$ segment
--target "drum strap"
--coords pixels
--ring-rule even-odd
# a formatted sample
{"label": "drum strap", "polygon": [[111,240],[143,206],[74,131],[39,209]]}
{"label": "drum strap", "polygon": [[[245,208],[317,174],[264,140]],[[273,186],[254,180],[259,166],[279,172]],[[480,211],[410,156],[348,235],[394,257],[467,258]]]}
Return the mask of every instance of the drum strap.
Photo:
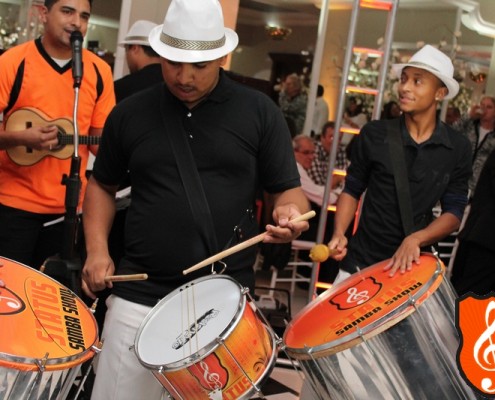
{"label": "drum strap", "polygon": [[218,253],[218,247],[215,228],[209,206],[191,149],[188,142],[188,136],[178,118],[176,113],[174,116],[173,110],[167,102],[165,98],[165,93],[161,95],[161,109],[164,126],[166,129],[170,144],[176,160],[178,169],[196,226],[205,243],[211,255]]}
{"label": "drum strap", "polygon": [[406,165],[401,130],[400,128],[401,118],[391,120],[387,122],[387,134],[392,167],[400,211],[404,232],[406,236],[413,232],[413,218],[411,198],[409,188],[409,183]]}

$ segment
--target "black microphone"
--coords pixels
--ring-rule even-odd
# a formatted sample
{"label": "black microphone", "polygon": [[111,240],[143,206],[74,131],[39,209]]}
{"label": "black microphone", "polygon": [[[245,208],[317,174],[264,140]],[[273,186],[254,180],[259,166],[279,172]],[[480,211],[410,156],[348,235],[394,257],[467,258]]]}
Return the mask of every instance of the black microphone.
{"label": "black microphone", "polygon": [[83,37],[81,32],[76,30],[71,33],[70,39],[72,46],[72,73],[74,81],[74,87],[79,87],[82,81],[83,73],[82,51],[83,41]]}

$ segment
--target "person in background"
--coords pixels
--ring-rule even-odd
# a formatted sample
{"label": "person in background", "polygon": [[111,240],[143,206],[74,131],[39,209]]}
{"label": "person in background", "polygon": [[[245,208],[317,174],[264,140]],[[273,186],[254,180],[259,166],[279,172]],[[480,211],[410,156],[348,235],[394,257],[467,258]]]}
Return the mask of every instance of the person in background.
{"label": "person in background", "polygon": [[293,73],[288,75],[283,81],[282,88],[279,94],[279,105],[285,117],[291,133],[292,137],[302,133],[305,121],[307,108],[307,102],[308,100],[307,95],[303,90],[303,86],[301,80],[297,74]]}
{"label": "person in background", "polygon": [[[106,122],[102,141],[84,201],[84,228],[88,256],[83,271],[83,290],[93,298],[103,289],[113,285],[104,281],[107,275],[146,273],[148,280],[115,283],[107,302],[108,308],[101,337],[106,348],[98,356],[92,400],[108,400],[160,399],[165,390],[151,373],[142,365],[132,350],[139,327],[158,301],[191,280],[212,274],[209,267],[184,275],[185,269],[206,259],[220,250],[256,235],[259,231],[252,209],[260,186],[274,198],[273,224],[266,225],[265,243],[291,242],[310,226],[307,221],[295,222],[291,221],[308,210],[309,204],[302,190],[288,131],[282,112],[267,95],[229,79],[221,68],[238,43],[238,35],[232,30],[225,27],[220,3],[216,0],[172,0],[166,12],[164,23],[154,28],[149,35],[150,46],[161,56],[164,85],[155,85],[128,98],[115,107]],[[122,178],[129,171],[132,190],[132,201],[128,210],[125,235],[125,255],[117,267],[109,256],[107,239],[115,210],[115,193]],[[228,265],[224,273],[254,291],[254,262],[257,250],[252,246],[221,260]],[[205,199],[199,205],[208,210],[203,216],[211,215],[211,225],[206,225],[206,218],[194,218],[195,207],[189,202],[198,199],[188,194],[184,174],[197,174]]]}
{"label": "person in background", "polygon": [[155,84],[163,83],[163,77],[161,72],[160,57],[149,45],[148,36],[151,31],[157,24],[146,20],[137,20],[131,27],[123,40],[119,45],[124,46],[125,50],[126,62],[129,69],[130,73],[114,82],[115,88],[116,101],[119,102],[125,98],[137,92]]}
{"label": "person in background", "polygon": [[384,105],[382,114],[381,115],[381,119],[392,119],[400,117],[401,113],[399,104],[395,101],[391,100]]}
{"label": "person in background", "polygon": [[[323,184],[318,184],[313,181],[308,172],[313,164],[315,158],[316,148],[314,140],[308,136],[300,134],[293,138],[293,145],[295,157],[297,163],[299,174],[301,178],[301,186],[304,193],[310,201],[317,204],[321,207],[323,202],[323,198],[325,187]],[[339,192],[334,190],[330,192],[329,205],[335,204],[337,201]]]}
{"label": "person in background", "polygon": [[329,109],[328,104],[323,97],[324,93],[324,87],[320,84],[318,84],[317,89],[317,95],[315,103],[315,106],[313,118],[313,122],[311,130],[311,135],[312,137],[320,133],[324,125],[329,119]]}
{"label": "person in background", "polygon": [[[301,234],[299,240],[316,241],[317,231],[324,198],[325,184],[316,184],[310,177],[309,172],[315,159],[315,155],[316,147],[313,139],[305,135],[297,135],[293,140],[293,148],[299,174],[301,178],[301,187],[304,193],[310,202],[311,207],[316,213],[315,217],[309,222],[309,229]],[[338,272],[338,264],[335,260],[329,259],[327,261],[320,263],[320,267],[318,280],[330,283],[332,283]],[[326,228],[323,242],[326,243],[330,240],[333,227],[334,217],[334,213],[328,210],[327,215]],[[342,188],[337,186],[329,192],[328,206],[336,204]],[[310,255],[304,252],[300,252],[302,257]]]}
{"label": "person in background", "polygon": [[[347,106],[344,112],[342,123],[344,126],[360,130],[368,121],[368,116],[364,113],[361,101],[352,95],[348,100]],[[353,134],[345,133],[340,141],[346,146],[352,141],[355,135]]]}
{"label": "person in background", "polygon": [[486,160],[495,148],[495,97],[491,96],[484,96],[479,103],[472,106],[470,110],[469,115],[464,117],[452,126],[466,136],[471,144],[472,153],[471,154],[472,168],[473,172],[469,182],[470,196],[474,193],[475,188],[481,171]]}
{"label": "person in background", "polygon": [[[4,112],[4,126],[0,133],[0,255],[39,269],[47,258],[61,253],[64,241],[63,222],[47,226],[51,222],[64,216],[65,206],[66,186],[62,184],[62,177],[70,174],[71,158],[58,159],[59,134],[58,127],[65,119],[72,122],[75,100],[71,38],[72,32],[80,31],[82,35],[86,34],[91,13],[91,0],[45,0],[44,5],[40,6],[40,18],[44,28],[41,37],[9,49],[0,58],[0,112]],[[78,127],[81,136],[100,136],[105,120],[115,104],[112,74],[110,66],[92,52],[82,48],[82,80],[79,91],[78,112]],[[81,162],[81,182],[78,211],[81,211],[81,205],[87,182],[85,172],[90,151],[96,154],[97,146],[80,145],[78,154]],[[44,156],[30,165],[19,165],[8,153],[19,146],[34,150],[25,154]],[[25,108],[30,108],[32,112],[26,117]]]}
{"label": "person in background", "polygon": [[[326,185],[327,178],[330,159],[330,155],[335,135],[335,125],[334,121],[329,121],[323,125],[319,139],[316,143],[315,155],[311,165],[307,170],[308,175],[315,184],[320,185]],[[341,170],[346,170],[348,163],[345,146],[339,143],[334,167]],[[341,176],[335,175],[332,180],[332,184],[333,188],[341,184],[343,179]],[[341,135],[339,135],[340,140]]]}
{"label": "person in background", "polygon": [[461,113],[458,107],[452,106],[448,106],[446,113],[445,119],[445,123],[450,126],[452,126],[456,123],[461,119]]}
{"label": "person in background", "polygon": [[465,222],[464,226],[457,236],[459,243],[455,257],[451,281],[459,296],[471,291],[479,295],[486,295],[495,290],[495,276],[494,272],[495,262],[495,236],[492,231],[495,224],[495,151],[492,151],[484,164],[471,203],[470,211]]}
{"label": "person in background", "polygon": [[358,129],[362,128],[368,121],[368,117],[363,110],[362,105],[356,97],[352,96],[348,100],[348,105],[344,113],[343,122],[347,125],[353,128]]}
{"label": "person in background", "polygon": [[[442,100],[454,98],[459,89],[458,82],[453,78],[454,68],[449,57],[432,46],[426,45],[412,56],[408,63],[392,65],[399,78],[399,99],[402,112],[399,131],[391,134],[400,134],[409,181],[413,224],[410,234],[402,223],[390,157],[386,128],[395,124],[395,120],[377,120],[366,124],[356,138],[352,151],[351,163],[348,169],[343,193],[339,196],[333,234],[329,247],[338,251],[332,257],[341,262],[338,280],[383,260],[391,259],[387,267],[392,275],[398,271],[404,273],[413,269],[413,265],[419,262],[420,251],[458,229],[467,201],[467,182],[471,174],[470,159],[470,147],[467,139],[437,119],[437,107]],[[361,195],[366,191],[362,207],[357,230],[348,242],[345,233],[355,215]],[[432,210],[439,200],[443,213],[433,221]]]}

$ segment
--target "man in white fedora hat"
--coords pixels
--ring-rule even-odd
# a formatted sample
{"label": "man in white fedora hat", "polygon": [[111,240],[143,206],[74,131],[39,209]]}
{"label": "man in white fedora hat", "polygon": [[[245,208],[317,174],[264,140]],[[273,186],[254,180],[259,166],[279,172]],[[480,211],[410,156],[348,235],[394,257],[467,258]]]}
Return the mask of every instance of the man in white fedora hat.
{"label": "man in white fedora hat", "polygon": [[126,61],[130,74],[116,80],[114,84],[116,99],[117,103],[123,99],[137,92],[157,83],[163,83],[163,77],[161,72],[160,57],[150,46],[148,37],[151,31],[158,24],[145,20],[138,20],[131,26],[123,41],[118,44],[125,48]]}
{"label": "man in white fedora hat", "polygon": [[[454,68],[448,56],[430,45],[426,45],[412,56],[408,63],[391,66],[400,78],[398,93],[402,114],[398,119],[372,121],[364,125],[359,134],[353,141],[351,163],[347,171],[344,190],[338,198],[333,234],[328,246],[337,251],[332,257],[339,261],[339,270],[334,285],[358,271],[382,261],[390,260],[385,267],[391,276],[397,273],[414,273],[414,265],[420,262],[420,252],[458,228],[467,202],[467,183],[471,174],[469,142],[460,134],[439,120],[437,110],[439,102],[456,96],[460,87],[453,77]],[[363,373],[356,373],[352,383],[362,398],[376,398],[376,388],[370,380],[358,382]],[[356,231],[348,241],[345,233],[354,219],[361,197],[366,190]],[[309,384],[302,388],[301,399],[321,398],[322,393],[314,393]],[[426,368],[419,370],[412,362],[409,369],[405,368],[404,373],[414,370],[415,377],[432,372]],[[442,214],[433,221],[432,208],[441,201]],[[394,328],[403,330],[405,335],[410,334],[413,328],[400,326]],[[398,332],[396,345],[400,347],[403,337]],[[348,374],[349,365],[342,363],[342,371]],[[436,394],[441,394],[436,386]],[[385,398],[388,393],[381,393]]]}
{"label": "man in white fedora hat", "polygon": [[[388,121],[373,121],[367,124],[356,138],[346,179],[345,188],[338,201],[334,232],[329,246],[338,250],[334,258],[341,261],[340,268],[349,274],[383,260],[391,258],[390,273],[410,271],[419,260],[420,251],[458,229],[467,201],[467,182],[471,174],[469,143],[464,137],[439,120],[437,111],[439,102],[456,96],[460,87],[454,77],[454,67],[449,57],[431,45],[426,45],[414,54],[407,63],[393,65],[392,68],[400,78],[398,93],[402,115],[399,119]],[[406,166],[405,175],[408,179],[407,197],[412,216],[404,221],[400,211],[394,174],[402,169],[392,166],[391,151],[401,154]],[[357,231],[348,244],[344,233],[354,217],[358,202],[365,190],[367,191],[364,201]],[[442,215],[433,221],[431,209],[441,201]],[[392,131],[401,140],[396,147],[390,147],[391,137],[386,131]]]}
{"label": "man in white fedora hat", "polygon": [[[225,26],[219,0],[172,0],[163,23],[152,30],[149,36],[150,45],[160,56],[165,85],[154,86],[130,97],[116,106],[107,121],[84,204],[84,227],[87,237],[87,258],[83,273],[83,290],[93,298],[106,287],[112,287],[102,337],[105,349],[99,356],[92,400],[159,399],[165,390],[141,362],[140,353],[128,350],[134,346],[140,325],[158,301],[192,280],[211,275],[211,266],[184,275],[184,270],[260,232],[252,208],[258,193],[264,189],[274,198],[273,223],[266,226],[265,242],[278,243],[291,241],[308,228],[308,221],[291,221],[310,209],[301,187],[287,126],[279,108],[267,95],[228,79],[222,68],[228,55],[238,44],[237,34]],[[132,188],[132,201],[128,211],[125,230],[125,254],[118,266],[114,265],[108,253],[107,237],[115,209],[114,196],[121,179],[129,171]],[[225,272],[245,287],[253,289],[256,248],[252,246],[222,259],[226,266]],[[200,322],[198,315],[181,329],[181,318],[171,320],[163,325],[164,355],[169,360],[175,356],[171,340],[191,333]],[[193,368],[208,377],[218,376],[215,382],[204,381],[204,398],[219,398],[228,390],[224,372],[214,370],[210,363],[200,363]],[[196,305],[227,301],[229,293],[220,287],[207,298],[197,297]],[[148,280],[107,283],[104,276],[118,274],[144,274]],[[197,339],[203,338],[194,334],[190,341],[177,352],[180,359],[193,348],[201,353]],[[191,398],[186,392],[194,382],[185,382],[183,387],[175,387],[172,395],[177,398]],[[202,328],[202,335],[217,323],[208,319],[208,328]],[[151,355],[158,349],[151,343]]]}

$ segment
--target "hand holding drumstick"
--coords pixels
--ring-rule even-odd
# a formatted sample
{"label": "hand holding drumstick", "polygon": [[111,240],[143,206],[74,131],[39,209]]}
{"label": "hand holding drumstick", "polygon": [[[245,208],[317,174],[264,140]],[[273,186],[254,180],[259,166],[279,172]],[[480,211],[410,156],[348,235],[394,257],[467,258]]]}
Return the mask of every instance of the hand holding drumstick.
{"label": "hand holding drumstick", "polygon": [[122,282],[127,281],[144,280],[148,279],[148,275],[146,274],[133,274],[129,275],[113,275],[105,276],[104,280],[106,281],[104,282]]}
{"label": "hand holding drumstick", "polygon": [[[185,270],[183,270],[183,274],[186,275],[189,273],[211,264],[224,258],[230,255],[245,249],[264,240],[264,238],[269,234],[268,230],[262,233],[236,245],[212,256],[193,266]],[[315,211],[310,211],[291,220],[290,222],[296,222],[305,221],[315,216]]]}

